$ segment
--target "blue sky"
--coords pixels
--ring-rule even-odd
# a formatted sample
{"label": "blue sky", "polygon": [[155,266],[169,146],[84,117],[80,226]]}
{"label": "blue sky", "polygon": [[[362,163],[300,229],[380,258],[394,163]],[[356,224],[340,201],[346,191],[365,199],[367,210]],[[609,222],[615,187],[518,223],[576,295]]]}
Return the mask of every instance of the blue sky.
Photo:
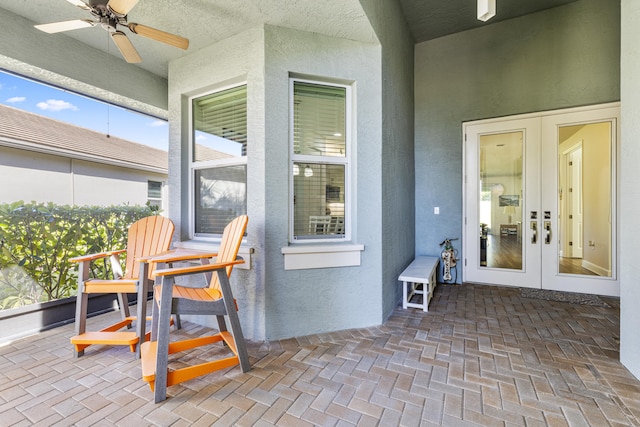
{"label": "blue sky", "polygon": [[0,103],[6,105],[107,134],[161,149],[167,150],[168,144],[168,123],[162,120],[96,101],[92,99],[5,73],[0,71]]}

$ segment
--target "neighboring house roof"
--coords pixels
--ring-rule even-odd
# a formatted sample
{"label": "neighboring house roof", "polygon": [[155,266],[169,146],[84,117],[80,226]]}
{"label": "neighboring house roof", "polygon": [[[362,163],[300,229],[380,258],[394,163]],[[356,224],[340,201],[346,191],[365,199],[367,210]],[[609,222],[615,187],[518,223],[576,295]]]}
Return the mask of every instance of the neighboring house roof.
{"label": "neighboring house roof", "polygon": [[224,159],[233,158],[234,156],[211,148],[201,144],[196,144],[195,148],[197,153],[196,155],[200,162],[201,161],[219,160]]}
{"label": "neighboring house roof", "polygon": [[0,104],[0,145],[52,154],[124,167],[144,170],[166,174],[168,170],[168,155],[166,151],[101,133]]}

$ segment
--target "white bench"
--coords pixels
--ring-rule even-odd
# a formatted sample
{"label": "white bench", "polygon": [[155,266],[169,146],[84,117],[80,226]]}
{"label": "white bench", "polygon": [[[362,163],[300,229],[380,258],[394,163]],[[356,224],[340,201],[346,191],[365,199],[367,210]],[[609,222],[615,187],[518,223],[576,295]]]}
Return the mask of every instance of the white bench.
{"label": "white bench", "polygon": [[[417,256],[414,260],[399,276],[399,280],[403,282],[403,310],[409,307],[414,308],[422,308],[424,312],[428,312],[428,305],[433,295],[434,290],[436,286],[438,264],[440,259],[438,257],[426,256]],[[414,295],[422,295],[422,303],[410,302]]]}

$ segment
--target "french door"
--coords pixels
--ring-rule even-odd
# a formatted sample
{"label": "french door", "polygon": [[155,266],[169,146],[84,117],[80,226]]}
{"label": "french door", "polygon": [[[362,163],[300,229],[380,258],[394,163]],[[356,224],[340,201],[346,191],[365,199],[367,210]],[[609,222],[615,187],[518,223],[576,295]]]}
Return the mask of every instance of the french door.
{"label": "french door", "polygon": [[619,105],[604,105],[463,123],[465,180],[464,184],[463,275],[464,281],[619,296],[617,250],[617,165],[619,141]]}

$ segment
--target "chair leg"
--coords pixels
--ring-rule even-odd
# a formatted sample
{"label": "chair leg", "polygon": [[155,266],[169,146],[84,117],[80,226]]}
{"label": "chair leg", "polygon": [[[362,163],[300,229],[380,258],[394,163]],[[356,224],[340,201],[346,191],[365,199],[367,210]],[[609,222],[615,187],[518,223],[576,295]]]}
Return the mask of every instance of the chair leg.
{"label": "chair leg", "polygon": [[[76,303],[75,324],[75,336],[85,333],[86,329],[86,323],[88,307],[88,295],[84,291],[84,283],[89,277],[89,261],[81,262],[78,266],[77,293]],[[84,350],[77,350],[77,346],[74,346],[74,357],[80,357],[84,355]]]}
{"label": "chair leg", "polygon": [[217,318],[218,328],[220,332],[224,332],[228,330],[224,316],[225,315],[217,315],[216,318]]}
{"label": "chair leg", "polygon": [[[140,347],[145,340],[147,309],[147,297],[149,285],[149,281],[147,278],[147,271],[141,268],[140,277],[138,286],[137,303],[136,307],[137,309],[136,330],[136,334],[139,340],[137,346],[136,353],[136,357],[140,359]],[[146,265],[146,262],[141,264]]]}
{"label": "chair leg", "polygon": [[[130,316],[130,311],[128,302],[128,298],[127,294],[123,293],[118,293],[117,296],[119,308],[121,312],[122,320],[124,320],[128,317]],[[132,328],[131,324],[127,324],[127,329]]]}
{"label": "chair leg", "polygon": [[[77,336],[85,333],[86,329],[87,308],[88,304],[88,294],[80,291],[77,295],[76,309],[75,320],[75,335]],[[78,346],[74,346],[74,357],[76,358],[80,357],[84,355],[84,350],[77,350]]]}
{"label": "chair leg", "polygon": [[158,337],[159,310],[159,302],[156,302],[155,295],[152,298],[152,313],[151,328],[151,332],[150,341],[157,341]]}
{"label": "chair leg", "polygon": [[232,293],[228,277],[225,270],[223,269],[217,271],[223,296],[225,307],[229,321],[232,335],[233,335],[242,372],[248,372],[251,368],[249,361],[246,345],[240,324],[234,299]]}
{"label": "chair leg", "polygon": [[167,380],[168,370],[168,357],[171,309],[172,295],[173,279],[163,277],[161,281],[162,290],[160,304],[157,319],[157,348],[156,365],[154,389],[154,398],[156,404],[166,399]]}

